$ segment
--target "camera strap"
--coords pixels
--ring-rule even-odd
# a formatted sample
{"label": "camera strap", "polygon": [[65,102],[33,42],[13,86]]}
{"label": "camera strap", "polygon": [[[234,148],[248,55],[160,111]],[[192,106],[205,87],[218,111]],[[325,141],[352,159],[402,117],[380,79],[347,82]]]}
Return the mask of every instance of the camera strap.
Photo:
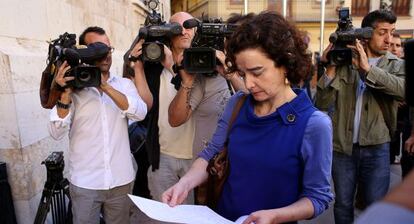
{"label": "camera strap", "polygon": [[226,80],[226,84],[227,83],[230,94],[230,95],[234,95],[235,92],[232,85],[231,86],[231,82],[228,80]]}
{"label": "camera strap", "polygon": [[170,83],[174,85],[174,87],[177,91],[179,90],[181,85],[182,79],[180,74],[176,74],[171,80]]}

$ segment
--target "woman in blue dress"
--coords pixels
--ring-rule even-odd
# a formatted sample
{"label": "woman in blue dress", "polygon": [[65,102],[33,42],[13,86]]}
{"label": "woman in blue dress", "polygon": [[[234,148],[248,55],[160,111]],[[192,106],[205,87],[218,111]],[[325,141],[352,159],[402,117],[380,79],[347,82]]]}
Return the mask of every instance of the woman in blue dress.
{"label": "woman in blue dress", "polygon": [[[333,198],[330,185],[332,154],[332,126],[329,117],[315,108],[304,91],[291,88],[291,84],[296,84],[305,78],[311,67],[311,59],[303,42],[300,32],[280,15],[274,12],[262,12],[251,20],[242,24],[228,41],[226,48],[229,72],[237,71],[243,78],[249,92],[230,130],[228,137],[228,155],[230,166],[229,175],[224,184],[220,199],[218,203],[217,212],[224,217],[233,221],[244,215],[249,215],[244,224],[253,223],[259,224],[295,222],[298,220],[309,219],[317,216],[327,209]],[[231,98],[219,122],[212,140],[195,161],[188,173],[163,194],[163,201],[171,206],[181,204],[192,189],[206,180],[208,176],[206,169],[209,160],[222,149],[227,137],[227,128],[234,106],[244,94],[239,92]]]}

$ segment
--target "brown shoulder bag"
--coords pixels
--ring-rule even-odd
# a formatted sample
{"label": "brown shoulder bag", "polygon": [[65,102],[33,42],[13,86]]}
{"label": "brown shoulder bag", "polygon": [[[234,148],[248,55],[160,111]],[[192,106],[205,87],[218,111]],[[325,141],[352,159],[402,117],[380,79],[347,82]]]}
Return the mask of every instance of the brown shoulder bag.
{"label": "brown shoulder bag", "polygon": [[218,201],[221,195],[222,190],[224,183],[227,178],[229,174],[229,170],[228,151],[227,147],[228,143],[228,139],[229,133],[234,122],[240,110],[246,99],[247,95],[243,95],[240,99],[236,104],[234,108],[232,113],[227,130],[226,142],[225,143],[222,150],[218,153],[210,160],[206,170],[209,174],[207,182],[207,188],[206,205],[212,209],[216,209]]}

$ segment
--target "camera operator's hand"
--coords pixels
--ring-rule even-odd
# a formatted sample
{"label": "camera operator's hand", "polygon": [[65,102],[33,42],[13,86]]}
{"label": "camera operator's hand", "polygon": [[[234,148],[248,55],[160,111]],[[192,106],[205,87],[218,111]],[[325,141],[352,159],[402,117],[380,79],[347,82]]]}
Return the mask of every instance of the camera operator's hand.
{"label": "camera operator's hand", "polygon": [[[69,104],[71,103],[71,99],[72,87],[67,87],[67,82],[75,79],[73,78],[75,77],[65,77],[66,72],[71,68],[67,62],[65,60],[60,66],[58,69],[58,72],[55,78],[55,82],[61,87],[65,89],[64,90],[61,94],[60,98],[60,102],[64,104]],[[61,115],[65,115],[61,117],[65,117],[67,115],[63,114]]]}
{"label": "camera operator's hand", "polygon": [[232,76],[236,73],[226,74],[227,66],[225,63],[225,59],[226,57],[224,53],[225,52],[219,51],[221,50],[216,50],[216,58],[219,60],[222,65],[217,65],[217,72],[225,78],[227,79],[231,78],[230,75]]}
{"label": "camera operator's hand", "polygon": [[369,64],[367,55],[360,41],[357,38],[355,46],[349,45],[347,45],[347,47],[352,49],[354,54],[355,52],[357,56],[352,58],[352,62],[354,66],[356,66],[365,76],[367,72],[368,73],[371,67]]}
{"label": "camera operator's hand", "polygon": [[325,49],[322,54],[320,58],[320,61],[323,63],[328,63],[329,61],[328,56],[327,58],[328,53],[332,50],[333,46],[332,42],[331,44],[330,42],[329,44]]}
{"label": "camera operator's hand", "polygon": [[405,147],[404,147],[407,152],[411,155],[414,155],[414,132],[412,132],[410,137],[406,140],[405,145]]}
{"label": "camera operator's hand", "polygon": [[323,52],[323,53],[320,58],[320,61],[324,64],[326,65],[327,64],[325,73],[327,77],[331,79],[335,78],[336,74],[336,67],[333,65],[329,65],[328,53],[333,49],[333,45],[334,44],[330,43]]}
{"label": "camera operator's hand", "polygon": [[163,66],[165,68],[169,70],[173,73],[173,72],[172,68],[174,64],[173,55],[172,57],[172,52],[168,47],[164,45],[164,53],[165,57],[164,58],[161,62],[161,63]]}
{"label": "camera operator's hand", "polygon": [[101,91],[105,92],[110,88],[112,87],[107,83],[107,80],[105,80],[105,77],[102,73],[101,75],[101,83],[99,87],[97,88]]}
{"label": "camera operator's hand", "polygon": [[[138,60],[130,63],[134,63],[129,65],[134,68],[134,76],[133,80],[139,94],[142,99],[143,99],[147,106],[147,110],[149,111],[152,107],[153,103],[153,97],[150,91],[146,78],[144,70],[144,65],[142,61]],[[141,57],[142,53],[142,46],[145,41],[144,39],[140,39],[136,44],[130,53],[130,57],[137,57],[137,58]]]}
{"label": "camera operator's hand", "polygon": [[222,65],[218,65],[216,71],[227,80],[230,81],[231,84],[235,91],[242,91],[246,93],[248,92],[245,86],[244,82],[240,77],[237,72],[229,73],[227,73],[228,68],[226,62],[225,64],[225,59],[226,57],[223,51],[216,50],[216,55],[217,59],[221,62]]}
{"label": "camera operator's hand", "polygon": [[73,78],[75,77],[65,77],[66,72],[71,68],[65,60],[60,66],[58,69],[58,72],[55,78],[55,82],[61,87],[66,89],[61,93],[60,98],[57,102],[57,113],[60,118],[64,118],[68,115],[71,102],[72,87],[67,87],[67,82],[75,79]]}
{"label": "camera operator's hand", "polygon": [[55,78],[55,82],[61,87],[66,89],[72,89],[70,88],[65,88],[67,86],[67,82],[75,79],[73,78],[75,77],[65,77],[66,72],[71,68],[67,62],[65,60],[60,66],[58,69],[58,72]]}
{"label": "camera operator's hand", "polygon": [[[142,44],[143,44],[145,40],[144,39],[140,39],[131,51],[130,53],[130,57],[138,58],[141,57],[142,53]],[[143,62],[140,60],[136,60],[138,61],[133,62],[133,67],[136,74],[137,70],[139,71],[143,71]]]}
{"label": "camera operator's hand", "polygon": [[[187,73],[188,72],[183,69],[179,70],[179,72],[182,79],[182,84],[188,87],[192,86],[194,81],[195,76],[196,75]],[[176,61],[177,66],[181,66],[183,62],[183,52],[182,52],[177,56]]]}
{"label": "camera operator's hand", "polygon": [[111,98],[114,103],[118,106],[118,108],[124,111],[128,109],[129,108],[129,104],[126,96],[110,85],[107,81],[109,77],[102,74],[101,77],[101,85],[97,88],[102,95],[104,93]]}

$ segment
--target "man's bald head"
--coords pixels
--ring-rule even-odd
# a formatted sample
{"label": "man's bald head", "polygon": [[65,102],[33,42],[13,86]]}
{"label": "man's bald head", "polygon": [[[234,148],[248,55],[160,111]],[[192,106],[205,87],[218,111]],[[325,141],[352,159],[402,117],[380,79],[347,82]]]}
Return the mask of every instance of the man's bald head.
{"label": "man's bald head", "polygon": [[190,14],[186,12],[178,12],[174,14],[170,17],[170,23],[175,22],[176,22],[182,25],[183,22],[189,19],[193,18],[194,17]]}
{"label": "man's bald head", "polygon": [[[195,28],[185,29],[183,26],[183,30],[181,35],[176,36],[172,37],[171,42],[173,52],[174,51],[182,51],[187,48],[190,48],[193,39],[195,34]],[[185,21],[189,19],[192,19],[193,17],[192,15],[186,12],[178,12],[173,15],[172,15],[170,19],[170,23],[174,23],[172,22],[179,23],[182,27],[184,22]]]}

